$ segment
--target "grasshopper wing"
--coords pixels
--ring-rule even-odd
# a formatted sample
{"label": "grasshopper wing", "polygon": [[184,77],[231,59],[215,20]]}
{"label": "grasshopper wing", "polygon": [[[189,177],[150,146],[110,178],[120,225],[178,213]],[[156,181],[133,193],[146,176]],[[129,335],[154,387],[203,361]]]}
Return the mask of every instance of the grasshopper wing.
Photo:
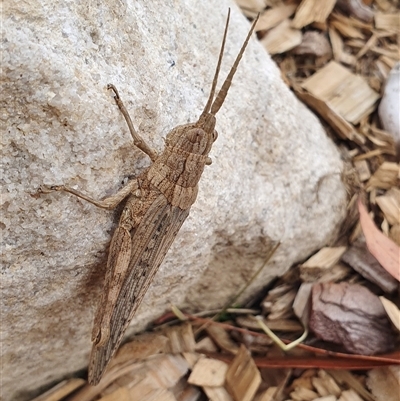
{"label": "grasshopper wing", "polygon": [[150,206],[140,223],[133,233],[129,266],[112,312],[110,313],[109,336],[106,343],[101,345],[94,343],[92,348],[89,365],[89,383],[93,385],[98,384],[110,360],[117,349],[129,324],[141,303],[160,265],[183,223],[187,217],[190,209],[183,210],[168,203],[165,197],[160,194]]}

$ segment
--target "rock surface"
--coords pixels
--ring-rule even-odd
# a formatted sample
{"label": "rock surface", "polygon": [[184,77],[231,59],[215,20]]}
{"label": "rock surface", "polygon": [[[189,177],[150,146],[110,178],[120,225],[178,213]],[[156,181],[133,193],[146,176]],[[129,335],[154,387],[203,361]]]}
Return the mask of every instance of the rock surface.
{"label": "rock surface", "polygon": [[[166,133],[176,125],[197,120],[210,89],[228,7],[232,7],[231,24],[221,76],[225,76],[250,26],[233,3],[227,0],[210,4],[191,0],[146,2],[140,1],[88,3],[44,1],[7,2],[3,6],[3,60],[2,87],[3,105],[1,222],[2,234],[2,343],[3,363],[2,388],[4,400],[26,401],[40,387],[86,366],[90,347],[90,334],[96,302],[100,294],[110,236],[118,218],[117,212],[106,212],[69,195],[51,194],[36,198],[31,196],[41,184],[67,184],[98,198],[117,192],[125,179],[140,172],[150,161],[131,145],[131,137],[106,85],[111,82],[117,86],[139,132],[159,151]],[[217,117],[218,138],[211,153],[213,164],[203,173],[198,199],[159,271],[133,323],[132,331],[138,331],[173,303],[182,308],[214,308],[222,305],[239,290],[263,262],[274,242],[281,241],[279,249],[247,294],[251,294],[332,239],[345,214],[346,194],[341,179],[342,163],[338,152],[315,116],[297,100],[281,80],[279,70],[253,37],[243,58],[226,101]]]}

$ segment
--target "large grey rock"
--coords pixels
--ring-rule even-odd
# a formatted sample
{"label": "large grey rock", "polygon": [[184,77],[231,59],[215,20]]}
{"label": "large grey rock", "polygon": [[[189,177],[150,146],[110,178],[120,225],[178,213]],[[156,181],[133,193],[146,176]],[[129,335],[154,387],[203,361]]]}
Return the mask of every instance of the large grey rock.
{"label": "large grey rock", "polygon": [[[117,191],[125,179],[140,172],[150,162],[140,151],[133,149],[127,127],[106,86],[110,82],[118,87],[137,128],[155,148],[162,149],[165,134],[176,125],[196,120],[205,104],[216,62],[228,6],[233,8],[231,24],[222,71],[225,77],[250,25],[229,0],[214,3],[187,1],[67,2],[44,1],[6,2],[3,6],[3,57],[2,92],[3,99],[2,170],[2,310],[3,400],[26,400],[29,392],[86,366],[90,345],[90,335],[95,305],[101,291],[108,245],[118,217],[117,213],[104,211],[66,194],[51,194],[36,198],[31,196],[41,184],[67,184],[99,198]],[[219,137],[212,151],[213,165],[207,167],[202,179],[198,199],[159,271],[132,326],[135,332],[173,304],[194,309],[220,307],[246,282],[264,260],[274,242],[281,241],[280,248],[246,296],[261,288],[270,280],[332,239],[345,214],[346,195],[341,179],[342,162],[334,145],[326,136],[317,118],[298,101],[281,80],[279,70],[253,37],[246,52],[226,101],[218,116]]]}

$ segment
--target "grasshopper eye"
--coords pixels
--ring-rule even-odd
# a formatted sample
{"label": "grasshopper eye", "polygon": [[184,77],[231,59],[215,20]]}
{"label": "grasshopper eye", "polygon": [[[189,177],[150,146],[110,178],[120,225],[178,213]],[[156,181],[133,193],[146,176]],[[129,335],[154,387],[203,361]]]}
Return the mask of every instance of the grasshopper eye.
{"label": "grasshopper eye", "polygon": [[213,142],[215,142],[218,137],[218,133],[215,129],[213,132]]}

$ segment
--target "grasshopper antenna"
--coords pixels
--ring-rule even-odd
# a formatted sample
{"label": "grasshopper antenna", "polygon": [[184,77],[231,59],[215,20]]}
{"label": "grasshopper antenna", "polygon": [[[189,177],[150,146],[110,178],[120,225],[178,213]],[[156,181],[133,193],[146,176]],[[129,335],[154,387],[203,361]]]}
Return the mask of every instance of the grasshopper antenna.
{"label": "grasshopper antenna", "polygon": [[217,83],[218,77],[220,70],[221,64],[225,46],[228,29],[229,22],[230,18],[230,8],[229,8],[225,27],[223,39],[219,55],[219,57],[216,69],[213,80],[212,85],[211,91],[206,105],[202,113],[202,115],[208,114],[214,97]]}
{"label": "grasshopper antenna", "polygon": [[[232,82],[232,79],[237,69],[239,63],[247,46],[251,36],[255,28],[257,22],[259,18],[259,13],[256,18],[253,22],[245,41],[244,42],[229,73],[216,97],[216,98],[211,107],[210,114],[215,115],[219,110],[224,102]],[[229,13],[228,15],[228,21],[229,19]],[[216,82],[216,77],[214,79]],[[216,70],[219,71],[219,69]],[[214,87],[214,81],[213,84]]]}

